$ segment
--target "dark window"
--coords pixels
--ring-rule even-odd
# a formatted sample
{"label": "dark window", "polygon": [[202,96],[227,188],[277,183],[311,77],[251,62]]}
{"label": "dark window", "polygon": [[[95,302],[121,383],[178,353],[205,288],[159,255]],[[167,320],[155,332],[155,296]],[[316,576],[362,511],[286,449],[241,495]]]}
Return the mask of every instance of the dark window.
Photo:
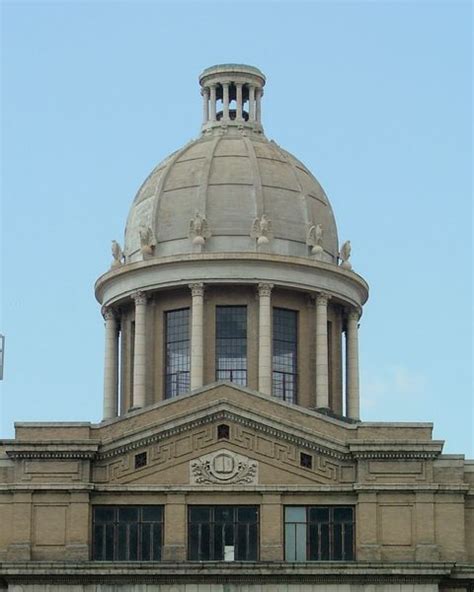
{"label": "dark window", "polygon": [[189,308],[165,312],[166,356],[165,383],[165,398],[171,398],[189,391],[190,387],[190,347]]}
{"label": "dark window", "polygon": [[308,454],[304,453],[300,453],[300,465],[305,468],[311,469],[312,467],[312,456]]}
{"label": "dark window", "polygon": [[274,396],[288,402],[295,403],[297,394],[297,323],[298,315],[297,311],[278,308],[274,308],[273,311],[273,382],[272,391]]}
{"label": "dark window", "polygon": [[101,561],[156,561],[161,560],[161,556],[163,532],[163,506],[93,506],[93,559]]}
{"label": "dark window", "polygon": [[216,379],[229,381],[245,386],[247,383],[247,310],[246,306],[218,306],[216,309]]}
{"label": "dark window", "polygon": [[230,435],[230,433],[229,426],[225,424],[222,424],[217,426],[217,438],[220,439],[229,439]]}
{"label": "dark window", "polygon": [[146,452],[142,452],[135,455],[135,469],[138,469],[143,467],[147,465],[147,454]]}
{"label": "dark window", "polygon": [[200,561],[214,560],[237,561],[256,561],[258,557],[258,508],[254,506],[190,506],[189,510],[188,531],[188,554],[189,560]]}
{"label": "dark window", "polygon": [[285,507],[285,561],[350,561],[354,559],[354,508],[345,506],[312,506],[306,507]]}

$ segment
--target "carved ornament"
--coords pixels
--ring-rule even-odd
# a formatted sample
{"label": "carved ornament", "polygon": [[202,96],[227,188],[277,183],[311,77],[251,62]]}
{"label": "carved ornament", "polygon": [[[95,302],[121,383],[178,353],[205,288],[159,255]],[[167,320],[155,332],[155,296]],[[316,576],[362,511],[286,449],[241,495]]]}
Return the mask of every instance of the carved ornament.
{"label": "carved ornament", "polygon": [[237,454],[225,449],[222,449],[215,452],[202,456],[197,459],[190,461],[190,482],[194,484],[257,484],[258,465],[257,461],[252,460],[245,456]]}

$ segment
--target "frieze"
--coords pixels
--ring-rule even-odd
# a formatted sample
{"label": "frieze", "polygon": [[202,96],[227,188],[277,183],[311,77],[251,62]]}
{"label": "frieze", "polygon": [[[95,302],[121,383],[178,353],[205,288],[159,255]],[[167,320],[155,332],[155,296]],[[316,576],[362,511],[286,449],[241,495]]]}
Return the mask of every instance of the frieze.
{"label": "frieze", "polygon": [[254,460],[225,449],[222,449],[210,454],[202,456],[189,462],[190,475],[190,484],[255,484],[258,482],[258,463]]}

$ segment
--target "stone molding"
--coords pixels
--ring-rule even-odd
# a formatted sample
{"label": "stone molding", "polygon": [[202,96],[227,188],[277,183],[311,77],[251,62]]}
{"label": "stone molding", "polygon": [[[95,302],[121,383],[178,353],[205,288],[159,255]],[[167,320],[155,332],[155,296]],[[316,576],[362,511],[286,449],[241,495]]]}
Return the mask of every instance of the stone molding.
{"label": "stone molding", "polygon": [[92,460],[96,456],[99,445],[99,442],[89,442],[85,444],[76,444],[72,442],[68,445],[63,444],[59,445],[48,442],[35,441],[33,442],[16,442],[6,449],[6,453],[10,458],[15,460],[28,459],[42,459],[47,460],[70,459]]}

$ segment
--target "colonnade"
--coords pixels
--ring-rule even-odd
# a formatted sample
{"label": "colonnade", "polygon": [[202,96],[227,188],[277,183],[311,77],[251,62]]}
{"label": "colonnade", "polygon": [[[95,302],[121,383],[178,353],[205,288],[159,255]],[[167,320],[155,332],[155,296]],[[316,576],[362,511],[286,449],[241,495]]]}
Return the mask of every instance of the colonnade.
{"label": "colonnade", "polygon": [[261,122],[261,100],[263,93],[263,89],[256,85],[229,81],[220,83],[213,83],[201,89],[201,94],[203,98],[203,124],[217,121],[217,110],[216,110],[218,91],[222,96],[222,121],[230,121],[231,91],[235,90],[236,113],[235,117],[236,121],[244,121],[244,103],[248,100],[248,119],[252,122]]}
{"label": "colonnade", "polygon": [[[329,366],[327,309],[330,296],[324,293],[317,293],[315,300],[315,385],[314,400],[316,409],[329,409]],[[104,306],[102,310],[105,322],[104,400],[103,411],[105,421],[118,415],[119,325],[114,309]],[[259,316],[258,351],[258,390],[264,394],[272,395],[272,316],[271,295],[273,284],[261,283],[258,286]],[[146,322],[147,294],[141,290],[132,295],[135,307],[135,329],[133,355],[133,389],[132,394],[133,408],[145,407],[147,350],[146,343]],[[360,419],[358,345],[358,331],[359,311],[351,308],[347,314],[345,334],[346,338],[345,359],[346,381],[346,416],[355,420]],[[194,283],[189,285],[192,299],[191,314],[191,358],[190,363],[191,371],[190,384],[192,390],[202,387],[204,383],[204,294],[205,287],[203,283]]]}

